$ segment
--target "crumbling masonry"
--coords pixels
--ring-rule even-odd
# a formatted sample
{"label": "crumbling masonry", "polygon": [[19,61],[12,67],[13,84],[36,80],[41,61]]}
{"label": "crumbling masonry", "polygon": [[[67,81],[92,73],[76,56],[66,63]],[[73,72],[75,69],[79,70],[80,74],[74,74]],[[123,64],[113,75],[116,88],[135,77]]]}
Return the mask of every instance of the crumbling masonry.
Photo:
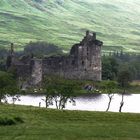
{"label": "crumbling masonry", "polygon": [[63,77],[67,79],[81,79],[88,80],[101,81],[102,74],[101,55],[101,48],[103,44],[104,43],[96,39],[96,33],[92,33],[88,31],[87,30],[86,35],[82,41],[80,43],[73,45],[68,56],[53,56],[42,59],[24,57],[21,59],[14,58],[13,51],[13,45],[11,48],[11,56],[12,60],[10,66],[14,67],[19,78],[20,77],[28,77],[29,81],[31,82],[27,83],[31,85],[36,85],[42,82],[42,77],[45,75],[57,75]]}

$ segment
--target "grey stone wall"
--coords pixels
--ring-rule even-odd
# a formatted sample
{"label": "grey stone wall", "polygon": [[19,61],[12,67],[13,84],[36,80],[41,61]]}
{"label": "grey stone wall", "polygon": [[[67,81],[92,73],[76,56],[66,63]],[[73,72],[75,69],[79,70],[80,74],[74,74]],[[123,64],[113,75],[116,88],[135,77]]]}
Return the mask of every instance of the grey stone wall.
{"label": "grey stone wall", "polygon": [[68,79],[81,79],[86,80],[101,81],[102,74],[101,55],[101,48],[103,44],[104,43],[96,39],[96,33],[92,33],[88,31],[87,30],[86,35],[80,43],[73,45],[68,56],[60,56],[56,57],[54,56],[42,59],[31,58],[29,57],[24,56],[23,59],[19,60],[15,58],[14,57],[13,52],[13,48],[11,49],[12,51],[11,55],[12,59],[12,64],[10,64],[16,68],[17,75],[20,77],[27,78],[28,80],[26,85],[28,84],[31,86],[39,85],[42,81],[42,77],[46,75],[56,75],[61,76]]}
{"label": "grey stone wall", "polygon": [[62,76],[68,79],[82,79],[89,80],[100,81],[102,76],[101,73],[102,69],[101,62],[101,47],[103,43],[101,41],[97,40],[96,39],[96,35],[95,33],[91,33],[87,31],[86,35],[82,41],[78,44],[73,45],[73,46],[71,49],[69,56],[57,57],[51,57],[44,59],[43,59],[42,63],[43,75],[47,75],[51,74],[52,75],[57,75]]}
{"label": "grey stone wall", "polygon": [[22,77],[26,79],[28,76],[29,78],[29,76],[31,73],[30,65],[28,64],[20,64],[22,65],[18,64],[20,65],[16,65],[12,66],[15,67],[16,73],[18,77]]}

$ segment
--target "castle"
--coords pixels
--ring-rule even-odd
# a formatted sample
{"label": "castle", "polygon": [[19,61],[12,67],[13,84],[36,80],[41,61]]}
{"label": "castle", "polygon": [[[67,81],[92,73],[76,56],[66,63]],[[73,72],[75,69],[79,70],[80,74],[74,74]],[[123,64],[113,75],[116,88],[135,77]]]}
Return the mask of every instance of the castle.
{"label": "castle", "polygon": [[80,43],[73,45],[68,56],[53,56],[41,59],[39,59],[31,57],[27,57],[25,56],[21,59],[20,60],[14,57],[13,45],[11,45],[11,62],[10,67],[14,67],[19,78],[20,77],[27,77],[30,85],[36,85],[42,82],[42,77],[45,75],[57,75],[63,77],[67,79],[79,79],[88,80],[101,81],[102,74],[101,55],[101,48],[103,44],[104,43],[96,39],[96,33],[87,31],[85,36],[83,40]]}

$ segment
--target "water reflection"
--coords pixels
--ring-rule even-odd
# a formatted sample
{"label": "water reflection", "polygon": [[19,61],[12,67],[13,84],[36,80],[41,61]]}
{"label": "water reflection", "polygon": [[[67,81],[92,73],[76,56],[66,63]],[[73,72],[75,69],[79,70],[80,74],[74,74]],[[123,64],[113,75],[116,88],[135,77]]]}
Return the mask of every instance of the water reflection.
{"label": "water reflection", "polygon": [[[65,109],[72,110],[79,110],[96,111],[106,111],[108,105],[109,99],[107,95],[105,94],[98,94],[92,95],[94,94],[91,94],[87,95],[81,96],[74,98],[76,102],[76,105],[72,105],[71,103],[67,102],[66,107]],[[124,105],[122,109],[122,112],[129,112],[140,113],[140,94],[133,94],[129,95],[124,95]],[[41,107],[45,107],[45,102],[41,99],[45,99],[45,96],[31,96],[27,95],[29,96],[21,96],[20,99],[22,101],[16,101],[15,104],[25,105],[38,106],[40,102]],[[112,99],[111,104],[109,110],[110,111],[115,112],[119,112],[119,110],[121,99],[121,95],[117,94],[115,94]],[[10,97],[8,97],[8,103],[12,103],[12,98]],[[52,105],[48,108],[56,108],[55,105]]]}

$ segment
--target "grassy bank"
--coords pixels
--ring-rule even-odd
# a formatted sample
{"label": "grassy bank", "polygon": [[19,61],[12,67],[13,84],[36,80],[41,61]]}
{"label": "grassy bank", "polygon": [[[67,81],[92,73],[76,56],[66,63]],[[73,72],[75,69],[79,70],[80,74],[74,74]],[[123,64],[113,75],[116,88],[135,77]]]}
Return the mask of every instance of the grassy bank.
{"label": "grassy bank", "polygon": [[17,118],[17,117],[23,120],[23,123],[19,123],[12,125],[5,125],[7,126],[0,125],[0,140],[94,140],[139,140],[140,138],[140,114],[134,114],[120,113],[122,114],[116,113],[93,112],[70,111],[60,111],[47,109],[43,109],[32,107],[16,106],[4,105],[0,105],[0,118],[9,117]]}

